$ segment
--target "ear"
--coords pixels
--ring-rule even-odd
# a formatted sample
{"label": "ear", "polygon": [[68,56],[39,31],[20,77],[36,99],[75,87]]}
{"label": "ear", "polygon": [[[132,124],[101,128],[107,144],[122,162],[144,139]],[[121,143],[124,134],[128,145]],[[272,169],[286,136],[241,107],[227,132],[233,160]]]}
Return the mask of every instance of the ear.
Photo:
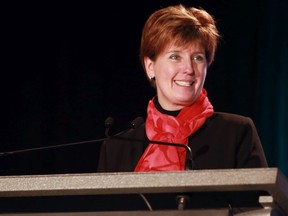
{"label": "ear", "polygon": [[150,79],[154,78],[155,77],[154,68],[154,61],[153,61],[148,57],[144,57],[145,70],[147,75],[149,78]]}

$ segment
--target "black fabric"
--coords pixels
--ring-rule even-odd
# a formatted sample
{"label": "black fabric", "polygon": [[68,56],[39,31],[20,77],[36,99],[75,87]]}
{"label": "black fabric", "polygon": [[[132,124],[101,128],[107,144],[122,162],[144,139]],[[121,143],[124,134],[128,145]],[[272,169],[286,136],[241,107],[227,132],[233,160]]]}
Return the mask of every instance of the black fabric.
{"label": "black fabric", "polygon": [[163,109],[158,100],[158,99],[157,95],[154,100],[154,102],[156,109],[160,112],[164,114],[170,115],[175,117],[179,114],[181,110],[170,111]]}
{"label": "black fabric", "polygon": [[[257,131],[253,122],[250,118],[234,114],[216,112],[213,116],[209,118],[201,128],[189,138],[189,145],[192,150],[195,169],[212,169],[249,168],[266,167],[268,166],[266,160]],[[131,139],[138,139],[143,141],[134,141],[112,140],[103,143],[98,164],[98,172],[130,172],[134,170],[140,158],[148,144],[148,138],[146,137],[145,124],[143,124],[136,129],[132,129],[121,135]]]}

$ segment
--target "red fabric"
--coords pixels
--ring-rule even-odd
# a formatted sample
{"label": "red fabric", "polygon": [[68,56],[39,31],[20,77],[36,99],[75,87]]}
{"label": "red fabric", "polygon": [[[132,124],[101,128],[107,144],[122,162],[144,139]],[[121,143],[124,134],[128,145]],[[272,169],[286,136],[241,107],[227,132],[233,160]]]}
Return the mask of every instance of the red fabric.
{"label": "red fabric", "polygon": [[[157,141],[173,143],[182,143],[188,145],[188,137],[200,128],[205,123],[206,119],[212,115],[214,111],[212,106],[207,96],[207,91],[203,89],[198,99],[191,106],[183,108],[180,112],[177,117],[172,116],[160,113],[155,107],[153,99],[149,101],[147,112],[146,127],[146,133],[150,141]],[[171,171],[184,170],[186,158],[186,149],[180,147],[163,145],[150,143],[140,159],[135,169],[135,172],[164,171]]]}

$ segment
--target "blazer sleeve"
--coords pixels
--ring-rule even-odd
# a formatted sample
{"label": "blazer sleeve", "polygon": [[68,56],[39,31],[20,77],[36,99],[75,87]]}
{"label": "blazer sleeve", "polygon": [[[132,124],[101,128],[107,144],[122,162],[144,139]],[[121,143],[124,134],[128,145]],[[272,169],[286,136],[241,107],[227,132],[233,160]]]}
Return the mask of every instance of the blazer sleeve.
{"label": "blazer sleeve", "polygon": [[241,137],[239,137],[239,142],[237,148],[237,153],[236,158],[237,156],[237,160],[236,168],[249,168],[268,167],[268,166],[261,142],[254,123],[251,118],[247,117],[246,116],[245,120],[243,119],[242,123],[243,125],[242,130]]}

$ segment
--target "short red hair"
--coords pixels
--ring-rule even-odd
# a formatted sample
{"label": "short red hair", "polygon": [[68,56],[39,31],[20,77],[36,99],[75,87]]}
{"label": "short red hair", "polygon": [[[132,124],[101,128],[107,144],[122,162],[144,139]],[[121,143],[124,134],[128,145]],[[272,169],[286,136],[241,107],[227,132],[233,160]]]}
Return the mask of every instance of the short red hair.
{"label": "short red hair", "polygon": [[143,28],[141,41],[140,56],[141,63],[145,71],[144,61],[144,57],[148,57],[152,60],[155,61],[158,55],[163,52],[167,45],[171,44],[172,42],[177,46],[184,46],[192,43],[199,42],[204,47],[208,65],[210,65],[213,61],[218,42],[219,36],[213,17],[207,12],[205,10],[192,7],[187,8],[180,4],[176,6],[170,6],[159,10],[150,15]]}

